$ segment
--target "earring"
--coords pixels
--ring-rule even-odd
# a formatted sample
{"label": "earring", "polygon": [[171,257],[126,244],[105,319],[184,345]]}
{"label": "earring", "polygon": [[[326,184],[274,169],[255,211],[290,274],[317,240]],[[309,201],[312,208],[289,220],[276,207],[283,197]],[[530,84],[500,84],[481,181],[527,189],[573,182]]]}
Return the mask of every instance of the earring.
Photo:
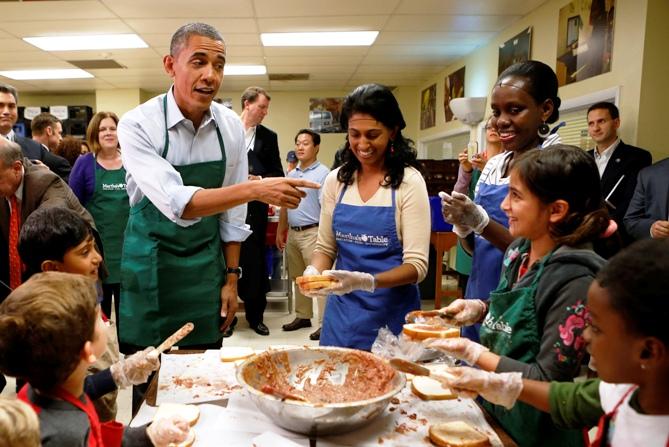
{"label": "earring", "polygon": [[642,363],[640,366],[642,370],[645,370],[646,369],[646,365]]}
{"label": "earring", "polygon": [[394,142],[392,139],[390,142],[390,153],[393,154],[394,154]]}
{"label": "earring", "polygon": [[550,129],[548,125],[544,122],[539,126],[538,131],[538,133],[537,131],[539,137],[543,139],[545,139],[550,133]]}

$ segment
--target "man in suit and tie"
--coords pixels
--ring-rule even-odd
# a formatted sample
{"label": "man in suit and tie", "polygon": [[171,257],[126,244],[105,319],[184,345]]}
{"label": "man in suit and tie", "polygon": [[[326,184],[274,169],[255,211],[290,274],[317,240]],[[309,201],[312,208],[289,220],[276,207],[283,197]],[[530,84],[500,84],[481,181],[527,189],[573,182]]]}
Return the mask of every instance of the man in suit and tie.
{"label": "man in suit and tie", "polygon": [[[243,271],[238,283],[238,292],[245,305],[245,315],[250,326],[258,335],[269,336],[269,330],[263,322],[263,315],[267,304],[266,295],[270,288],[266,264],[266,235],[268,212],[268,204],[257,201],[248,202],[246,222],[253,232],[242,244],[240,255],[240,266]],[[240,117],[244,126],[249,169],[249,180],[259,180],[265,177],[279,177],[284,175],[279,152],[277,134],[261,124],[268,111],[271,98],[262,87],[249,87],[243,93],[241,99],[242,112]],[[233,326],[224,335],[231,335]]]}
{"label": "man in suit and tie", "polygon": [[625,226],[629,235],[635,239],[662,238],[669,238],[669,157],[641,170],[639,173],[635,191],[624,219]]}
{"label": "man in suit and tie", "polygon": [[587,115],[589,136],[596,142],[596,148],[587,152],[594,157],[601,179],[602,194],[612,217],[616,222],[624,244],[627,245],[632,240],[625,230],[623,220],[635,189],[638,172],[652,163],[651,153],[643,149],[625,144],[617,135],[617,131],[620,126],[619,110],[614,104],[607,102],[599,102],[590,106]]}
{"label": "man in suit and tie", "polygon": [[11,141],[18,143],[25,157],[34,162],[41,162],[67,182],[71,168],[68,162],[63,158],[51,153],[48,148],[34,140],[18,135],[13,131],[13,127],[16,123],[18,119],[18,109],[17,105],[18,97],[18,92],[13,86],[0,83],[0,135]]}

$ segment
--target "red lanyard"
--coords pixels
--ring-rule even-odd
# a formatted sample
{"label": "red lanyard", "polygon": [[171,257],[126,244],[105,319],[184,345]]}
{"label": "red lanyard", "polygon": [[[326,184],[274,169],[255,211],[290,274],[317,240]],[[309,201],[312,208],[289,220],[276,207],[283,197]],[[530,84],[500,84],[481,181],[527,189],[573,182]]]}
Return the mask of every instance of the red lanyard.
{"label": "red lanyard", "polygon": [[607,434],[609,430],[610,423],[615,417],[619,408],[630,394],[638,387],[633,384],[625,393],[611,411],[601,416],[599,420],[597,432],[594,440],[590,445],[590,447],[607,447]]}
{"label": "red lanyard", "polygon": [[[90,447],[104,447],[104,443],[102,439],[101,428],[100,422],[96,411],[90,399],[84,395],[85,403],[75,397],[70,393],[60,388],[55,393],[56,397],[65,401],[85,412],[88,417],[90,425],[90,433],[88,445]],[[41,408],[33,403],[28,397],[27,392],[28,388],[28,384],[25,384],[20,391],[18,395],[19,399],[31,405],[38,414]]]}

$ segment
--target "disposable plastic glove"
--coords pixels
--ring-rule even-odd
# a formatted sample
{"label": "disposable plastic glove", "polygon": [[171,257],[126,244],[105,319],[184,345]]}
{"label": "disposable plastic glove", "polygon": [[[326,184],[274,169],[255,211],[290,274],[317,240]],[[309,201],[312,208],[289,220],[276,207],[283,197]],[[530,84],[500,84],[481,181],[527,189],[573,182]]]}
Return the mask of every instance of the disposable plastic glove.
{"label": "disposable plastic glove", "polygon": [[457,299],[448,306],[441,309],[440,312],[446,315],[445,321],[450,324],[457,326],[469,326],[479,322],[484,318],[487,307],[483,301],[474,299]]}
{"label": "disposable plastic glove", "polygon": [[369,292],[374,292],[376,287],[376,282],[374,276],[368,273],[342,270],[325,270],[322,274],[335,277],[338,282],[323,291],[337,295],[341,295],[349,293],[355,290],[361,290]]}
{"label": "disposable plastic glove", "polygon": [[462,226],[455,224],[453,226],[453,231],[459,238],[463,239],[470,235],[473,231],[473,229],[469,227],[465,226]]}
{"label": "disposable plastic glove", "polygon": [[487,213],[483,207],[474,203],[468,196],[454,191],[451,196],[444,192],[438,192],[441,199],[442,213],[445,220],[464,229],[470,228],[477,233],[481,233],[489,223],[489,218]]}
{"label": "disposable plastic glove", "polygon": [[484,346],[465,338],[448,338],[446,339],[430,339],[426,340],[425,345],[430,348],[436,349],[446,353],[458,359],[466,361],[469,365],[475,365],[482,353],[490,350]]}
{"label": "disposable plastic glove", "polygon": [[321,274],[319,270],[314,266],[312,265],[308,265],[305,269],[302,275],[303,276],[312,276],[319,275]]}
{"label": "disposable plastic glove", "polygon": [[180,443],[186,440],[190,431],[190,427],[186,419],[179,415],[174,415],[167,417],[158,419],[148,426],[146,432],[153,445],[157,447],[168,447],[171,445]]}
{"label": "disposable plastic glove", "polygon": [[494,373],[468,367],[456,367],[448,369],[448,384],[455,393],[470,398],[473,391],[491,403],[503,406],[508,409],[512,408],[517,400],[523,388],[522,374],[518,372],[506,373]]}
{"label": "disposable plastic glove", "polygon": [[124,388],[130,385],[137,385],[145,383],[148,379],[151,373],[159,368],[160,364],[159,357],[149,356],[147,354],[155,349],[153,347],[149,347],[144,350],[121,359],[117,362],[111,365],[110,370],[114,381],[119,388]]}

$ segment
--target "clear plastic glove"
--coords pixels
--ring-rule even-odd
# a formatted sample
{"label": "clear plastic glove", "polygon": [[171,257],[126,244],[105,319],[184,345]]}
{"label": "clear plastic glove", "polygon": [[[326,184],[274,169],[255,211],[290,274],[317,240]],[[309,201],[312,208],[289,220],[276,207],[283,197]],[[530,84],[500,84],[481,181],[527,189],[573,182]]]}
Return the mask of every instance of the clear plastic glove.
{"label": "clear plastic glove", "polygon": [[146,430],[148,436],[154,446],[159,447],[168,447],[171,445],[180,443],[186,440],[190,431],[190,427],[186,419],[179,415],[173,415],[168,417],[158,419],[148,426]]}
{"label": "clear plastic glove", "polygon": [[336,278],[338,282],[328,288],[322,290],[322,291],[338,295],[341,295],[349,293],[355,290],[361,290],[369,292],[374,292],[376,287],[376,282],[374,276],[368,273],[342,270],[326,270],[321,274],[332,276]]}
{"label": "clear plastic glove", "polygon": [[448,306],[441,309],[440,312],[447,315],[446,322],[452,325],[459,326],[469,326],[479,322],[484,318],[487,310],[487,306],[482,300],[470,299],[457,299]]}
{"label": "clear plastic glove", "polygon": [[111,365],[110,370],[114,381],[119,388],[124,388],[130,385],[137,385],[145,383],[148,379],[151,373],[159,368],[160,364],[159,357],[147,356],[155,348],[149,347],[144,350],[121,359],[117,362]]}
{"label": "clear plastic glove", "polygon": [[319,270],[314,266],[312,265],[308,265],[305,269],[302,275],[303,276],[312,276],[319,275],[321,274]]}
{"label": "clear plastic glove", "polygon": [[481,233],[489,223],[489,218],[486,211],[481,206],[474,203],[467,195],[456,192],[455,191],[450,195],[442,191],[438,193],[441,199],[442,213],[445,220],[450,223],[465,228],[471,228],[477,233]]}
{"label": "clear plastic glove", "polygon": [[430,348],[436,349],[446,353],[458,359],[466,361],[469,365],[475,365],[483,352],[489,351],[489,349],[482,345],[465,338],[449,338],[445,339],[429,339],[424,343]]}
{"label": "clear plastic glove", "polygon": [[453,226],[453,231],[459,238],[463,239],[473,232],[473,229],[469,227],[455,224]]}
{"label": "clear plastic glove", "polygon": [[478,394],[491,403],[503,406],[508,409],[512,408],[517,400],[523,388],[522,374],[518,372],[506,373],[494,373],[468,367],[455,367],[448,369],[447,381],[452,390],[457,394],[466,397],[472,397],[473,392]]}

